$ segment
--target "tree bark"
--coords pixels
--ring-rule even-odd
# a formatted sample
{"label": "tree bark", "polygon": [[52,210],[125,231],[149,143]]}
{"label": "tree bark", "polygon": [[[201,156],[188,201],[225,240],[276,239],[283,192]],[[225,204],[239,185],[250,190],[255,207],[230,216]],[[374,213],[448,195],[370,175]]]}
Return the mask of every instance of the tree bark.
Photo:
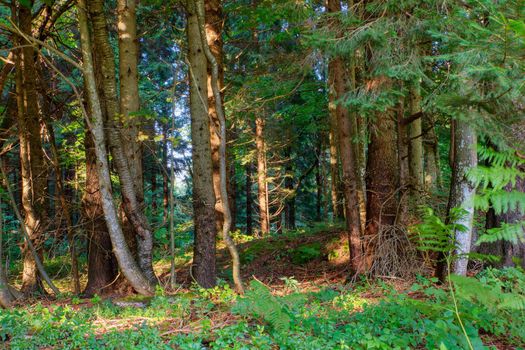
{"label": "tree bark", "polygon": [[397,147],[396,122],[394,116],[394,111],[392,108],[382,113],[377,113],[370,126],[371,134],[371,141],[368,148],[367,177],[367,208],[366,241],[367,266],[371,266],[375,255],[374,239],[380,231],[383,225],[391,225],[395,224],[398,204],[397,197],[398,176],[399,176]]}
{"label": "tree bark", "polygon": [[[120,130],[124,129],[120,122],[120,107],[117,96],[117,86],[115,76],[115,68],[114,55],[109,38],[102,0],[93,0],[89,2],[96,52],[100,54],[100,64],[103,78],[101,82],[104,96],[109,128],[108,133],[109,146],[119,175],[125,213],[135,232],[138,250],[138,263],[145,275],[153,285],[157,282],[152,263],[152,256],[153,242],[151,230],[141,204],[141,197],[136,187],[142,187],[141,153],[133,151],[133,155],[126,154],[125,149],[135,148],[138,140],[124,140]],[[134,106],[128,104],[134,89],[127,87],[130,91],[123,101],[129,113]],[[124,59],[125,64],[129,71],[130,60]],[[133,135],[132,131],[123,133],[127,136]],[[132,80],[133,73],[128,78]],[[140,168],[136,168],[138,162]]]}
{"label": "tree bark", "polygon": [[87,296],[91,296],[95,294],[103,294],[107,292],[110,285],[117,277],[118,268],[116,258],[112,251],[112,243],[104,217],[104,213],[102,205],[102,199],[99,184],[96,155],[92,135],[88,132],[85,138],[86,170],[86,176],[85,191],[82,200],[82,212],[88,235],[88,268],[87,273],[88,279],[83,294]]}
{"label": "tree bark", "polygon": [[251,235],[253,232],[253,203],[252,180],[252,165],[253,164],[249,163],[245,165],[245,186],[246,206],[245,211],[246,209],[246,234]]}
{"label": "tree bark", "polygon": [[265,122],[263,118],[259,117],[256,120],[256,133],[257,165],[258,198],[259,206],[259,211],[260,231],[263,236],[269,233],[269,217],[268,198],[267,189],[268,191],[267,182],[266,153],[266,146],[264,136],[264,132]]}
{"label": "tree bark", "polygon": [[[356,173],[356,153],[355,146],[352,141],[352,136],[356,131],[352,129],[349,111],[340,104],[335,105],[335,112],[337,117],[338,141],[340,155],[343,175],[342,179],[345,201],[345,211],[350,251],[350,264],[353,272],[361,272],[363,267],[362,264],[362,242],[361,223],[358,192],[358,187]],[[341,57],[333,57],[329,64],[329,75],[332,79],[329,83],[334,92],[336,101],[340,100],[346,92],[348,87],[348,74]],[[339,0],[327,0],[326,5],[328,13],[337,13],[341,11],[341,4]]]}
{"label": "tree bark", "polygon": [[333,84],[330,83],[334,81],[334,71],[329,69],[329,76],[328,81],[329,87],[329,116],[330,120],[329,139],[330,163],[330,179],[331,177],[330,189],[333,217],[334,221],[342,219],[344,216],[344,212],[343,201],[340,197],[339,184],[339,172],[338,141],[337,134],[338,132],[336,106],[336,96]]}
{"label": "tree bark", "polygon": [[424,121],[431,125],[424,126],[429,130],[426,134],[423,143],[425,161],[424,168],[424,180],[425,190],[430,193],[441,187],[440,182],[440,174],[438,146],[438,139],[435,133],[435,127],[431,124],[432,122],[428,116]]}
{"label": "tree bark", "polygon": [[229,251],[232,261],[232,275],[236,291],[242,294],[244,290],[240,274],[240,258],[235,244],[230,236],[231,222],[231,212],[229,204],[228,187],[228,173],[226,149],[227,142],[226,137],[227,133],[226,128],[226,120],[225,113],[222,102],[222,98],[220,86],[220,67],[219,62],[210,48],[206,31],[205,16],[205,9],[204,0],[200,0],[197,4],[197,11],[202,44],[209,66],[211,66],[211,73],[210,82],[207,87],[212,89],[214,99],[215,111],[219,124],[219,163],[220,185],[220,192],[223,209],[222,238]]}
{"label": "tree bark", "polygon": [[97,169],[99,177],[99,184],[102,200],[102,204],[107,225],[115,254],[120,267],[124,275],[136,291],[145,295],[149,295],[153,294],[154,288],[136,263],[128,247],[118,219],[117,211],[112,197],[111,188],[111,181],[108,164],[104,130],[102,110],[96,85],[93,67],[93,60],[91,51],[91,45],[85,0],[78,0],[78,17],[81,47],[83,62],[83,72],[88,98],[89,105],[92,115],[90,119],[85,111],[83,111],[90,130],[92,134],[97,160]]}
{"label": "tree bark", "polygon": [[454,131],[454,161],[452,171],[452,180],[448,205],[449,210],[456,208],[461,208],[465,211],[464,215],[456,219],[456,221],[451,223],[464,226],[466,230],[459,230],[455,232],[456,251],[456,258],[453,268],[453,273],[464,276],[467,272],[468,258],[466,254],[470,253],[473,228],[474,212],[474,203],[475,189],[471,182],[467,180],[467,175],[470,170],[477,165],[477,136],[474,128],[469,121],[458,119]]}
{"label": "tree bark", "polygon": [[139,132],[141,127],[140,118],[135,115],[140,110],[140,101],[138,81],[138,68],[139,48],[137,34],[136,11],[136,0],[118,0],[117,5],[118,23],[117,23],[119,43],[120,99],[120,110],[123,127],[121,130],[122,138],[126,146],[124,149],[130,170],[135,191],[138,203],[142,208],[144,199],[142,156],[142,148],[139,138]]}
{"label": "tree bark", "polygon": [[193,170],[193,200],[195,241],[192,271],[196,280],[202,287],[210,288],[216,285],[216,260],[215,253],[216,249],[215,242],[217,229],[215,219],[215,193],[213,183],[213,165],[211,156],[210,133],[210,124],[208,112],[207,94],[207,60],[204,51],[196,5],[196,1],[188,0],[187,5],[187,22],[188,56],[190,75],[190,102]]}
{"label": "tree bark", "polygon": [[[32,46],[27,45],[16,51],[16,85],[18,109],[20,152],[22,184],[22,204],[24,212],[24,224],[33,245],[42,260],[43,256],[42,245],[44,241],[44,233],[47,223],[47,219],[45,211],[45,204],[47,181],[47,168],[42,147],[40,129],[40,119],[37,102],[37,73],[35,67],[35,53]],[[26,294],[30,294],[43,291],[43,286],[37,271],[36,262],[26,243],[23,248],[23,256],[22,291]],[[18,24],[21,31],[26,35],[32,35],[32,17],[31,10],[23,6],[19,6],[18,15]],[[25,41],[18,44],[25,45]]]}
{"label": "tree bark", "polygon": [[[215,104],[215,99],[212,87],[212,66],[208,63],[207,76],[207,86],[208,90],[207,97],[210,122],[210,141],[213,166],[213,178],[214,190],[216,198],[215,211],[216,209],[217,230],[222,230],[224,218],[224,204],[221,196],[220,173],[220,156],[219,152],[220,144],[220,140],[219,133],[220,125]],[[223,22],[222,5],[220,0],[205,0],[205,30],[207,43],[217,62],[218,70],[218,81],[221,98],[223,100],[224,75],[223,62],[223,43],[222,36]]]}
{"label": "tree bark", "polygon": [[[408,144],[409,168],[411,191],[411,198],[413,203],[417,205],[420,202],[421,192],[424,188],[424,155],[423,151],[422,118],[417,118],[408,125],[408,136],[409,142]],[[421,95],[419,82],[414,82],[410,85],[409,92],[409,114],[414,115],[421,112]]]}

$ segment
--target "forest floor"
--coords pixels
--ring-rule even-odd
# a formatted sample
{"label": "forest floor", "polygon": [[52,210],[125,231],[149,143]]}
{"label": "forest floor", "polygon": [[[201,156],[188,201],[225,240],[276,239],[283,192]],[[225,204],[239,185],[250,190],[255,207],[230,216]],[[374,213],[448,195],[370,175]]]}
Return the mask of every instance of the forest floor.
{"label": "forest floor", "polygon": [[[524,310],[503,314],[484,305],[460,300],[457,314],[449,290],[437,285],[435,279],[419,276],[411,280],[397,278],[350,281],[347,268],[348,252],[345,233],[338,227],[321,226],[262,238],[236,235],[243,266],[243,277],[249,289],[242,299],[234,293],[227,282],[231,273],[226,249],[219,249],[219,286],[210,290],[200,289],[191,280],[188,258],[179,265],[177,275],[178,289],[170,291],[160,288],[154,297],[120,296],[81,298],[66,295],[54,300],[39,299],[0,313],[0,348],[27,349],[226,349],[469,349],[519,349],[525,346]],[[499,281],[525,285],[525,274],[518,269],[491,273]],[[155,265],[163,282],[169,277],[169,262],[160,261]]]}

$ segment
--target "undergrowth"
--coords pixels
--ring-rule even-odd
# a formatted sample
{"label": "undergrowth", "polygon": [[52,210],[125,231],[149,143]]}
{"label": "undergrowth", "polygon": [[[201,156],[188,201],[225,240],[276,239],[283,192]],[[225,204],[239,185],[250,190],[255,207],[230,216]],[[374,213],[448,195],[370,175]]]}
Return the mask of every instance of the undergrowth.
{"label": "undergrowth", "polygon": [[[302,292],[293,281],[287,281],[289,294],[277,296],[262,282],[253,280],[245,297],[237,297],[226,283],[209,291],[197,288],[174,295],[167,295],[161,290],[143,306],[122,306],[114,300],[96,298],[86,301],[76,300],[67,306],[54,305],[46,306],[40,304],[0,311],[0,347],[16,349],[54,348],[73,349],[315,349],[467,349],[466,339],[458,324],[449,291],[435,285],[436,280],[419,277],[416,283],[406,291],[398,292],[387,283],[369,283],[365,281],[352,286],[333,285],[315,292]],[[519,348],[525,347],[525,310],[516,304],[525,298],[525,274],[523,270],[515,268],[485,270],[467,284],[457,284],[458,308],[471,343],[475,349],[490,349],[492,342],[503,342],[508,346]],[[483,295],[461,290],[471,288],[490,292]],[[512,295],[514,302],[506,305],[506,296]],[[371,294],[381,295],[380,299],[364,297]]]}

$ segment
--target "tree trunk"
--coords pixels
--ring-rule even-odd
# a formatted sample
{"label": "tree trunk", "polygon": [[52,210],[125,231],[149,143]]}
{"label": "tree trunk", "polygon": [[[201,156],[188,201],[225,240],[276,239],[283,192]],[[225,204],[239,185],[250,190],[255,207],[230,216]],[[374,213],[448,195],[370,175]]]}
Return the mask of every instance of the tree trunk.
{"label": "tree trunk", "polygon": [[83,61],[83,72],[91,115],[90,119],[84,109],[83,112],[92,135],[97,161],[97,167],[100,191],[102,199],[102,204],[107,225],[115,254],[119,265],[124,275],[136,291],[145,295],[149,295],[153,294],[154,288],[136,263],[128,247],[118,219],[118,214],[113,199],[111,191],[111,181],[107,156],[102,110],[96,85],[93,67],[93,60],[91,50],[91,43],[87,15],[85,11],[86,7],[86,0],[78,0],[78,14],[79,28]]}
{"label": "tree trunk", "polygon": [[245,211],[246,209],[246,234],[251,235],[253,232],[253,204],[252,181],[252,164],[248,163],[245,167],[245,186],[246,206]]}
{"label": "tree trunk", "polygon": [[293,163],[291,157],[291,146],[286,147],[286,152],[285,156],[287,160],[286,163],[284,186],[285,186],[287,197],[285,200],[284,217],[285,215],[285,228],[288,230],[296,230],[296,220],[295,209],[296,195],[294,187],[294,178]]}
{"label": "tree trunk", "polygon": [[[408,138],[409,140],[408,147],[410,183],[411,189],[411,201],[416,205],[420,203],[421,192],[424,188],[424,159],[423,146],[422,123],[422,118],[417,118],[408,125]],[[421,95],[419,82],[413,82],[409,89],[409,115],[414,115],[421,112]]]}
{"label": "tree trunk", "polygon": [[208,95],[207,90],[207,59],[204,53],[203,43],[201,37],[199,21],[195,2],[190,0],[187,4],[187,22],[188,56],[190,75],[190,101],[191,123],[192,154],[193,168],[193,200],[195,240],[194,247],[194,257],[192,271],[196,280],[202,287],[209,288],[216,285],[216,271],[215,242],[217,229],[215,219],[215,193],[213,183],[213,165],[211,156],[210,133],[210,124],[206,99]]}
{"label": "tree trunk", "polygon": [[269,233],[269,219],[268,196],[267,192],[268,188],[267,186],[266,147],[264,135],[265,120],[259,117],[256,120],[256,135],[257,161],[257,171],[258,193],[259,210],[260,230],[261,234],[265,235]]}
{"label": "tree trunk", "polygon": [[477,138],[476,133],[472,125],[468,121],[460,120],[456,120],[456,124],[454,130],[454,159],[452,171],[452,180],[448,205],[449,211],[455,208],[461,208],[465,211],[464,215],[457,219],[453,224],[465,226],[466,230],[455,232],[456,250],[456,259],[453,269],[454,273],[461,275],[466,275],[468,262],[468,258],[466,254],[470,253],[473,227],[474,213],[474,203],[475,189],[471,182],[467,180],[467,175],[470,170],[477,165]]}
{"label": "tree trunk", "polygon": [[211,68],[210,82],[207,86],[213,91],[215,110],[219,125],[219,163],[220,185],[220,194],[223,207],[222,239],[229,251],[232,261],[232,275],[236,291],[241,294],[245,292],[240,275],[240,258],[235,244],[230,236],[231,222],[231,212],[229,204],[228,185],[228,177],[227,156],[226,152],[227,140],[226,141],[227,132],[225,112],[223,107],[220,83],[220,68],[222,68],[214,53],[211,50],[207,40],[205,17],[205,9],[204,0],[200,0],[197,4],[197,11],[202,44],[208,63]]}
{"label": "tree trunk", "polygon": [[336,96],[333,84],[330,83],[334,81],[334,71],[329,69],[329,77],[328,81],[329,87],[329,116],[330,120],[329,139],[330,163],[330,173],[331,181],[330,188],[333,217],[333,221],[341,220],[344,216],[343,200],[340,198],[339,183],[338,141],[337,134],[338,132],[336,106]]}
{"label": "tree trunk", "polygon": [[[355,146],[352,141],[352,136],[356,131],[352,129],[350,117],[348,110],[339,103],[335,108],[335,112],[337,117],[338,141],[340,155],[343,175],[342,179],[345,201],[345,210],[346,220],[350,250],[350,264],[353,272],[359,272],[362,270],[361,223],[356,172],[356,153]],[[346,92],[348,87],[348,73],[341,58],[339,57],[333,57],[329,64],[330,89],[333,89],[336,101],[340,100]],[[339,0],[327,0],[326,5],[328,13],[337,13],[341,11],[341,5]]]}
{"label": "tree trunk", "polygon": [[[35,67],[35,53],[33,47],[24,44],[25,46],[17,51],[16,58],[16,83],[18,108],[20,152],[22,184],[22,204],[24,211],[24,223],[32,243],[42,260],[43,254],[42,245],[44,241],[44,233],[47,223],[45,211],[45,205],[47,178],[47,169],[41,143],[40,120],[37,103],[38,99],[37,92],[37,73]],[[26,294],[43,291],[43,286],[37,271],[36,262],[26,243],[23,248],[24,262],[23,260],[22,291]],[[20,30],[27,35],[31,35],[32,21],[31,10],[21,5],[18,12],[19,16],[18,21]]]}
{"label": "tree trunk", "polygon": [[404,99],[401,99],[396,109],[397,123],[397,140],[398,168],[399,172],[398,176],[399,180],[399,207],[396,219],[397,223],[404,225],[407,224],[407,220],[409,205],[410,203],[408,195],[410,193],[409,189],[411,184],[409,152],[410,152],[409,145],[409,137],[407,127],[403,121],[405,117],[405,103]]}
{"label": "tree trunk", "polygon": [[[219,133],[220,125],[215,104],[215,98],[211,84],[212,80],[212,66],[208,63],[207,76],[207,86],[208,90],[207,97],[210,122],[210,141],[213,166],[213,182],[216,199],[215,207],[216,213],[216,223],[218,231],[222,230],[224,218],[224,204],[221,196],[220,183],[220,157],[219,153],[220,141]],[[223,43],[222,36],[223,22],[222,5],[220,0],[205,0],[205,30],[207,43],[217,62],[218,70],[218,82],[221,93],[221,99],[223,99],[224,76],[223,63]]]}
{"label": "tree trunk", "polygon": [[[124,140],[120,130],[125,129],[120,124],[120,108],[117,96],[117,86],[115,76],[114,54],[110,43],[102,0],[93,0],[89,2],[96,52],[100,54],[99,61],[102,73],[102,86],[108,120],[108,140],[119,177],[123,199],[123,205],[126,216],[133,228],[137,242],[138,252],[138,263],[145,275],[153,285],[157,282],[152,265],[152,255],[153,243],[152,234],[141,204],[142,197],[138,194],[137,187],[142,188],[141,153],[136,154],[132,155],[127,154],[126,149],[134,148],[138,140]],[[131,96],[127,96],[123,103],[126,104],[129,112],[131,106],[127,105]],[[134,133],[125,131],[126,137]],[[126,88],[131,91],[128,95],[133,93],[133,88]],[[125,60],[129,71],[129,60]],[[132,80],[133,72],[128,78]],[[137,162],[140,166],[136,170]]]}
{"label": "tree trunk", "polygon": [[118,270],[117,262],[113,253],[111,240],[104,217],[101,193],[99,186],[99,177],[97,169],[97,161],[92,136],[89,132],[85,138],[86,168],[86,176],[85,191],[82,201],[82,210],[88,235],[88,268],[87,273],[88,279],[83,294],[87,296],[106,293],[111,283],[116,279]]}
{"label": "tree trunk", "polygon": [[136,13],[136,6],[137,0],[118,0],[117,5],[118,23],[117,23],[119,43],[120,98],[120,110],[123,126],[121,130],[122,138],[125,145],[124,149],[130,170],[138,203],[142,208],[144,199],[142,156],[142,148],[139,139],[139,132],[141,127],[140,118],[133,114],[139,112],[140,106],[140,101],[138,81],[138,66],[139,50],[137,34]]}
{"label": "tree trunk", "polygon": [[368,148],[367,177],[367,208],[366,241],[367,267],[370,267],[373,261],[375,248],[373,243],[383,225],[394,225],[396,221],[396,217],[398,204],[396,191],[398,183],[398,162],[396,130],[396,123],[393,109],[390,109],[385,112],[378,113],[372,122],[370,127],[371,131],[371,141]]}
{"label": "tree trunk", "polygon": [[316,151],[315,169],[316,193],[316,214],[315,221],[321,221],[322,217],[322,197],[323,191],[322,187],[321,168],[322,163],[321,160],[322,154],[322,150],[321,135],[318,135],[319,138]]}
{"label": "tree trunk", "polygon": [[163,185],[163,202],[162,200],[163,206],[163,225],[167,222],[169,214],[169,196],[170,198],[169,189],[168,164],[168,160],[169,156],[168,151],[168,125],[164,123],[162,131],[163,132],[162,157],[162,162],[164,170],[162,171]]}
{"label": "tree trunk", "polygon": [[434,191],[440,187],[440,174],[438,146],[438,141],[437,136],[435,133],[435,128],[432,121],[428,118],[423,120],[425,122],[427,120],[429,125],[424,126],[430,131],[426,133],[423,146],[424,150],[425,161],[424,168],[424,180],[425,190],[430,193],[434,192]]}

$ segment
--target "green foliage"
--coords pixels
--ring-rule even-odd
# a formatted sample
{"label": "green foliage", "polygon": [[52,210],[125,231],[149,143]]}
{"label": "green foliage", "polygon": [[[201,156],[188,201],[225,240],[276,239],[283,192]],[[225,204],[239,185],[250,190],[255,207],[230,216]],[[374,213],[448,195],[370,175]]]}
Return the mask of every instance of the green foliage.
{"label": "green foliage", "polygon": [[[39,305],[0,311],[0,340],[11,349],[25,349],[55,347],[63,349],[227,349],[286,349],[309,350],[332,349],[463,349],[468,347],[463,333],[458,323],[450,293],[436,284],[436,280],[418,276],[417,283],[405,292],[398,292],[388,284],[356,284],[352,290],[336,284],[311,293],[295,288],[287,288],[292,293],[280,296],[274,295],[262,282],[252,281],[245,297],[236,297],[232,291],[224,285],[210,290],[197,290],[170,296],[161,291],[144,307],[122,307],[109,300],[101,301],[95,305],[84,305],[77,310],[62,306],[45,306]],[[525,321],[523,306],[525,291],[525,271],[513,268],[499,270],[489,268],[474,278],[453,277],[459,311],[468,336],[475,349],[484,349],[494,339],[504,340],[509,347],[519,348],[525,346]],[[125,325],[124,329],[117,327],[100,332],[100,325],[119,325]],[[370,302],[366,296],[371,294],[383,296]]]}
{"label": "green foliage", "polygon": [[521,221],[517,223],[503,223],[498,227],[487,229],[485,233],[480,236],[476,243],[478,245],[482,243],[492,243],[500,241],[510,242],[511,243],[516,244],[525,242],[524,229],[525,221]]}
{"label": "green foliage", "polygon": [[292,315],[287,305],[272,295],[268,287],[259,281],[253,280],[250,284],[250,288],[246,293],[244,298],[239,299],[233,311],[239,314],[252,315],[262,319],[270,325],[274,329],[279,332],[285,332],[289,331],[292,319]]}
{"label": "green foliage", "polygon": [[313,243],[299,246],[298,248],[287,250],[290,255],[292,263],[299,265],[305,264],[322,256],[321,245],[318,241],[317,243]]}
{"label": "green foliage", "polygon": [[458,208],[453,208],[450,212],[450,224],[446,224],[439,216],[435,215],[433,210],[430,208],[423,208],[422,213],[423,214],[422,223],[418,224],[413,227],[418,236],[415,236],[418,249],[423,251],[440,252],[448,254],[455,248],[454,238],[456,231],[461,231],[466,229],[463,225],[457,224],[458,219],[465,215],[465,210]]}

